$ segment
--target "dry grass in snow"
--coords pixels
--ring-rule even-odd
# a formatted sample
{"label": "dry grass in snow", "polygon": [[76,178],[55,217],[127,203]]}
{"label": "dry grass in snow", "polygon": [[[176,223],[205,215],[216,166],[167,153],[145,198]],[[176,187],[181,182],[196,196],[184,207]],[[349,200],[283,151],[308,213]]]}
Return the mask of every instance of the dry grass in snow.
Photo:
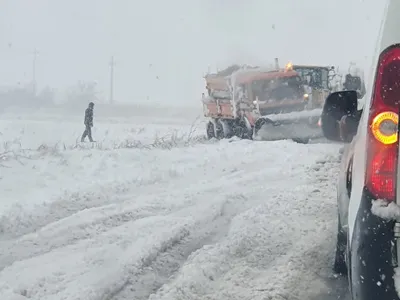
{"label": "dry grass in snow", "polygon": [[25,147],[25,136],[6,141],[0,144],[0,167],[7,167],[6,162],[11,160],[20,162],[22,165],[24,159],[33,159],[49,155],[60,155],[63,151],[86,150],[101,150],[105,151],[109,150],[126,149],[148,149],[146,150],[159,149],[168,150],[179,147],[188,147],[200,143],[208,142],[201,123],[197,117],[192,123],[189,129],[182,128],[160,133],[158,132],[151,132],[151,124],[150,127],[150,133],[147,127],[142,127],[126,128],[117,136],[108,136],[106,131],[106,135],[102,140],[93,142],[80,142],[80,138],[75,139],[75,142],[69,143],[62,141],[37,143],[38,146]]}
{"label": "dry grass in snow", "polygon": [[147,142],[136,139],[130,139],[128,138],[122,141],[83,143],[78,141],[74,144],[70,145],[60,142],[53,144],[42,144],[35,149],[29,148],[23,148],[20,142],[16,141],[12,141],[4,142],[0,154],[0,167],[8,167],[6,163],[11,160],[16,161],[23,165],[24,159],[36,159],[48,155],[60,155],[63,151],[86,150],[98,150],[102,151],[122,149],[148,149],[146,150],[159,149],[168,150],[180,147],[189,147],[196,144],[209,142],[204,135],[194,135],[192,132],[184,133],[175,132],[162,136],[155,136],[152,142]]}

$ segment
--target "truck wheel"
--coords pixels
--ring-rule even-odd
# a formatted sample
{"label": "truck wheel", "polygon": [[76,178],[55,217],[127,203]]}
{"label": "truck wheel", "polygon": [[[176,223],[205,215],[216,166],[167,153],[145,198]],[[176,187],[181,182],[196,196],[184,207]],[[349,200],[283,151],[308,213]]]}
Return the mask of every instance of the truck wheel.
{"label": "truck wheel", "polygon": [[246,123],[242,120],[238,121],[233,124],[233,128],[234,136],[235,136],[241,139],[252,139],[252,130],[249,130],[246,125]]}
{"label": "truck wheel", "polygon": [[218,121],[216,121],[215,126],[215,138],[219,139],[223,139],[224,138],[224,134],[222,124]]}
{"label": "truck wheel", "polygon": [[215,130],[214,125],[210,120],[207,124],[206,129],[207,139],[209,139],[209,140],[213,138],[215,138]]}
{"label": "truck wheel", "polygon": [[233,132],[232,127],[229,123],[228,121],[220,120],[219,119],[216,123],[216,131],[217,133],[216,138],[221,139],[226,138],[230,138],[233,136]]}

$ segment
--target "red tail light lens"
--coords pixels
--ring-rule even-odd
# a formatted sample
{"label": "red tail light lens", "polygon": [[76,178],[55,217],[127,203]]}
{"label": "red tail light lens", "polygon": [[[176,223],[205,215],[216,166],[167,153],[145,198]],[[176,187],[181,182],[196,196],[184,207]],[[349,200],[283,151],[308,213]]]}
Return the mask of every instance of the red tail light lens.
{"label": "red tail light lens", "polygon": [[394,147],[384,147],[374,153],[371,157],[372,161],[369,162],[369,171],[367,185],[370,192],[377,198],[386,199],[390,201],[394,200],[395,195],[395,191],[396,179],[395,173],[397,161],[397,149]]}
{"label": "red tail light lens", "polygon": [[393,45],[382,52],[375,77],[375,83],[372,98],[369,119],[369,132],[367,150],[367,161],[366,186],[371,193],[377,198],[394,201],[396,193],[396,180],[398,152],[398,128],[400,104],[400,45]]}

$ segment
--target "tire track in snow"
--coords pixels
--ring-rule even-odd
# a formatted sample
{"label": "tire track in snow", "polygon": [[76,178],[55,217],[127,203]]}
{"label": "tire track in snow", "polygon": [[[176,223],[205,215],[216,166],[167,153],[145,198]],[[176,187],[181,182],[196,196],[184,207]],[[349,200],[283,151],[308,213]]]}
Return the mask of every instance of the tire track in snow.
{"label": "tire track in snow", "polygon": [[[231,195],[225,196],[218,213],[213,216],[212,220],[205,218],[189,229],[189,233],[181,240],[159,252],[157,256],[146,262],[140,272],[132,272],[130,276],[119,289],[115,290],[113,294],[104,300],[143,300],[148,299],[151,295],[156,293],[164,285],[171,281],[176,275],[185,262],[198,251],[208,247],[218,242],[225,237],[230,229],[231,222],[237,215],[241,213],[246,205],[244,204],[250,200],[242,195]],[[288,250],[291,243],[283,241],[281,244],[281,249]],[[271,259],[268,264],[263,265],[266,267],[274,261]]]}
{"label": "tire track in snow", "polygon": [[[157,215],[163,215],[162,208],[154,210],[146,207],[142,207],[135,210],[121,211],[114,204],[109,207],[99,207],[82,211],[68,218],[65,218],[45,226],[35,233],[26,235],[14,241],[4,241],[0,242],[0,270],[12,264],[14,261],[27,259],[53,251],[54,249],[78,243],[81,240],[89,238],[103,233],[112,228],[120,226],[128,222],[133,222],[140,219]],[[112,214],[106,214],[107,210],[115,212]],[[29,248],[29,252],[25,250]]]}
{"label": "tire track in snow", "polygon": [[[133,299],[137,300],[146,299],[152,294],[156,294],[163,284],[170,282],[176,275],[189,257],[189,255],[198,250],[201,252],[205,244],[202,240],[196,245],[188,243],[181,243],[177,248],[169,250],[171,252],[165,253],[160,260],[155,260],[148,270],[140,279],[133,282],[129,281],[126,286],[113,297],[112,300],[118,300]],[[332,280],[332,277],[325,276],[331,272],[327,272],[322,275],[317,275],[324,280],[330,280],[327,286],[329,290],[325,294],[321,294],[313,300],[331,300],[326,296],[340,297],[346,294],[348,287],[338,280]],[[326,260],[326,255],[323,251],[314,253],[312,249],[308,253],[301,252],[305,245],[298,246],[292,251],[290,250],[291,240],[289,236],[287,237],[281,237],[279,246],[280,250],[285,252],[293,259],[296,255],[297,251],[308,256],[312,255],[317,259],[321,258]],[[242,211],[237,209],[234,214],[228,214],[228,221],[222,231],[226,233],[229,229],[232,219]],[[262,267],[268,269],[277,262],[272,258],[279,253],[270,252],[272,259],[263,262]],[[216,236],[208,245],[219,242],[225,235],[216,233],[209,237]],[[280,295],[284,299],[299,299],[289,293]],[[243,247],[248,247],[253,243],[245,237]],[[313,169],[319,170],[321,164],[322,166],[327,162],[320,161]],[[181,297],[176,299],[187,299],[192,298],[186,294],[186,297]],[[325,182],[325,176],[316,179]],[[252,180],[245,180],[241,183],[244,185]],[[269,222],[273,223],[275,221],[271,218]],[[330,267],[330,261],[326,263]],[[293,276],[292,281],[297,277]],[[284,261],[287,259],[285,256]],[[284,287],[283,289],[289,289]],[[277,224],[281,221],[280,219]]]}
{"label": "tire track in snow", "polygon": [[[199,192],[190,187],[186,188],[191,191],[191,193],[208,197],[214,195],[215,200],[218,204],[220,196],[226,199],[222,201],[221,212],[211,223],[207,222],[203,222],[202,227],[194,226],[191,234],[166,252],[160,253],[159,257],[146,266],[147,270],[140,274],[135,273],[124,285],[122,289],[115,292],[114,296],[106,300],[124,300],[131,299],[140,300],[149,299],[149,296],[155,293],[165,284],[172,280],[176,274],[191,255],[195,255],[195,252],[220,241],[229,231],[231,222],[236,216],[252,206],[259,204],[263,200],[251,200],[253,194],[250,192],[247,197],[239,193],[243,186],[260,185],[266,177],[257,176],[260,171],[250,173],[235,172],[218,181],[218,187],[215,186],[212,179],[202,183],[202,187]],[[281,241],[280,250],[287,250],[290,246],[289,239]],[[274,263],[272,259],[265,266]],[[232,186],[237,187],[232,190]],[[230,188],[230,192],[225,192]],[[275,179],[274,175],[271,179]]]}
{"label": "tire track in snow", "polygon": [[150,295],[157,291],[161,286],[170,280],[173,275],[177,272],[190,255],[207,244],[212,243],[215,238],[222,236],[226,233],[229,228],[231,218],[239,212],[235,210],[229,211],[229,198],[227,201],[222,204],[220,212],[209,222],[201,222],[193,227],[189,234],[176,243],[166,248],[162,251],[153,259],[148,261],[143,265],[143,269],[141,273],[135,273],[130,276],[121,288],[117,290],[109,297],[104,300],[131,300],[133,294],[135,300],[143,300],[148,299]]}
{"label": "tire track in snow", "polygon": [[[17,240],[3,241],[0,242],[0,270],[10,265],[15,261],[27,259],[38,256],[62,247],[75,244],[82,240],[94,237],[126,223],[156,216],[167,216],[180,211],[184,211],[194,205],[197,199],[188,202],[184,202],[179,205],[168,205],[168,203],[155,202],[150,196],[141,203],[126,201],[122,203],[88,209],[79,212],[71,216],[49,224],[43,227],[35,233],[25,235]],[[168,195],[162,195],[157,198],[167,199]],[[222,211],[226,210],[224,207],[228,204],[224,202]],[[25,250],[29,248],[29,251]]]}
{"label": "tire track in snow", "polygon": [[[151,300],[184,299],[230,300],[241,299],[280,299],[290,300],[307,299],[320,300],[343,299],[348,296],[347,282],[341,278],[333,279],[331,269],[335,246],[335,189],[330,178],[335,178],[337,170],[337,157],[329,161],[320,161],[309,169],[309,174],[304,174],[310,187],[303,189],[307,194],[301,195],[302,188],[291,187],[292,191],[282,191],[277,202],[283,204],[279,210],[269,208],[268,203],[244,212],[233,219],[237,230],[241,219],[254,225],[249,227],[248,235],[237,237],[232,241],[234,229],[226,239],[219,240],[213,247],[197,251],[197,255],[191,256],[171,281],[166,284],[150,297]],[[255,220],[261,216],[269,222],[264,231],[260,230],[261,222]],[[297,201],[285,204],[285,200],[292,193],[300,196]],[[251,230],[260,231],[252,237]],[[289,242],[289,248],[280,246]],[[241,291],[242,285],[249,285]],[[264,239],[257,241],[264,234]],[[299,214],[299,218],[295,218],[295,214]],[[274,249],[281,251],[273,253]],[[131,298],[137,297],[132,293]]]}
{"label": "tire track in snow", "polygon": [[[223,197],[214,204],[203,207],[194,206],[174,212],[168,215],[167,218],[188,218],[186,216],[194,216],[194,212],[202,212],[202,218],[186,222],[187,224],[176,231],[176,233],[169,237],[160,239],[160,246],[153,248],[138,261],[130,262],[129,259],[122,265],[118,277],[113,277],[104,289],[97,291],[97,296],[90,299],[122,299],[125,292],[134,289],[143,292],[141,299],[146,299],[151,292],[159,287],[171,274],[185,257],[190,255],[194,251],[206,243],[211,241],[216,234],[223,234],[224,230],[229,227],[230,215],[236,213],[229,203],[247,200],[238,198],[232,199]],[[38,292],[23,289],[21,293],[30,297],[37,299]],[[142,219],[130,222],[144,221],[154,223],[150,219],[157,218],[161,216],[148,217],[149,221]],[[113,228],[113,230],[124,231],[123,226]],[[95,240],[102,240],[106,245],[108,238],[104,240],[99,237]],[[46,289],[46,283],[36,289]],[[41,256],[34,256],[31,260],[37,260]],[[75,252],[75,246],[67,252]],[[158,275],[156,282],[153,275]],[[89,242],[94,239],[93,237],[87,241]],[[64,251],[73,245],[68,246]],[[51,281],[58,281],[56,278]],[[106,236],[111,236],[108,232]],[[25,262],[15,262],[20,264]],[[0,287],[0,297],[1,295],[1,285]],[[94,256],[92,259],[97,260]]]}
{"label": "tire track in snow", "polygon": [[[21,207],[21,211],[16,211],[14,215],[8,216],[2,216],[0,219],[0,233],[2,233],[2,239],[10,239],[17,238],[24,235],[32,233],[45,226],[71,216],[84,210],[100,208],[106,205],[114,203],[123,203],[129,197],[131,197],[134,191],[138,192],[149,188],[156,182],[158,178],[153,178],[147,182],[140,180],[129,180],[122,182],[112,183],[95,187],[96,191],[77,191],[66,193],[57,200],[39,206],[28,214],[24,212]],[[182,176],[172,176],[171,179],[179,180]]]}

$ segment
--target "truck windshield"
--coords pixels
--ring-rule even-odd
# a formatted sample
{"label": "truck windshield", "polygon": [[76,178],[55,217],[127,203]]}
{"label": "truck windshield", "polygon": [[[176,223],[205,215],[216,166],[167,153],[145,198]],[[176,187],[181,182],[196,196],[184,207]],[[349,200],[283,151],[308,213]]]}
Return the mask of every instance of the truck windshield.
{"label": "truck windshield", "polygon": [[297,98],[303,94],[301,78],[297,76],[293,76],[295,77],[279,78],[264,80],[259,80],[252,82],[252,88],[254,100],[257,98],[261,101],[269,100],[274,101],[272,100],[280,101],[284,99]]}
{"label": "truck windshield", "polygon": [[300,74],[299,75],[302,79],[304,83],[306,83],[313,88],[321,89],[328,89],[328,74],[329,72],[327,68],[314,67],[304,67],[294,66],[293,70]]}

